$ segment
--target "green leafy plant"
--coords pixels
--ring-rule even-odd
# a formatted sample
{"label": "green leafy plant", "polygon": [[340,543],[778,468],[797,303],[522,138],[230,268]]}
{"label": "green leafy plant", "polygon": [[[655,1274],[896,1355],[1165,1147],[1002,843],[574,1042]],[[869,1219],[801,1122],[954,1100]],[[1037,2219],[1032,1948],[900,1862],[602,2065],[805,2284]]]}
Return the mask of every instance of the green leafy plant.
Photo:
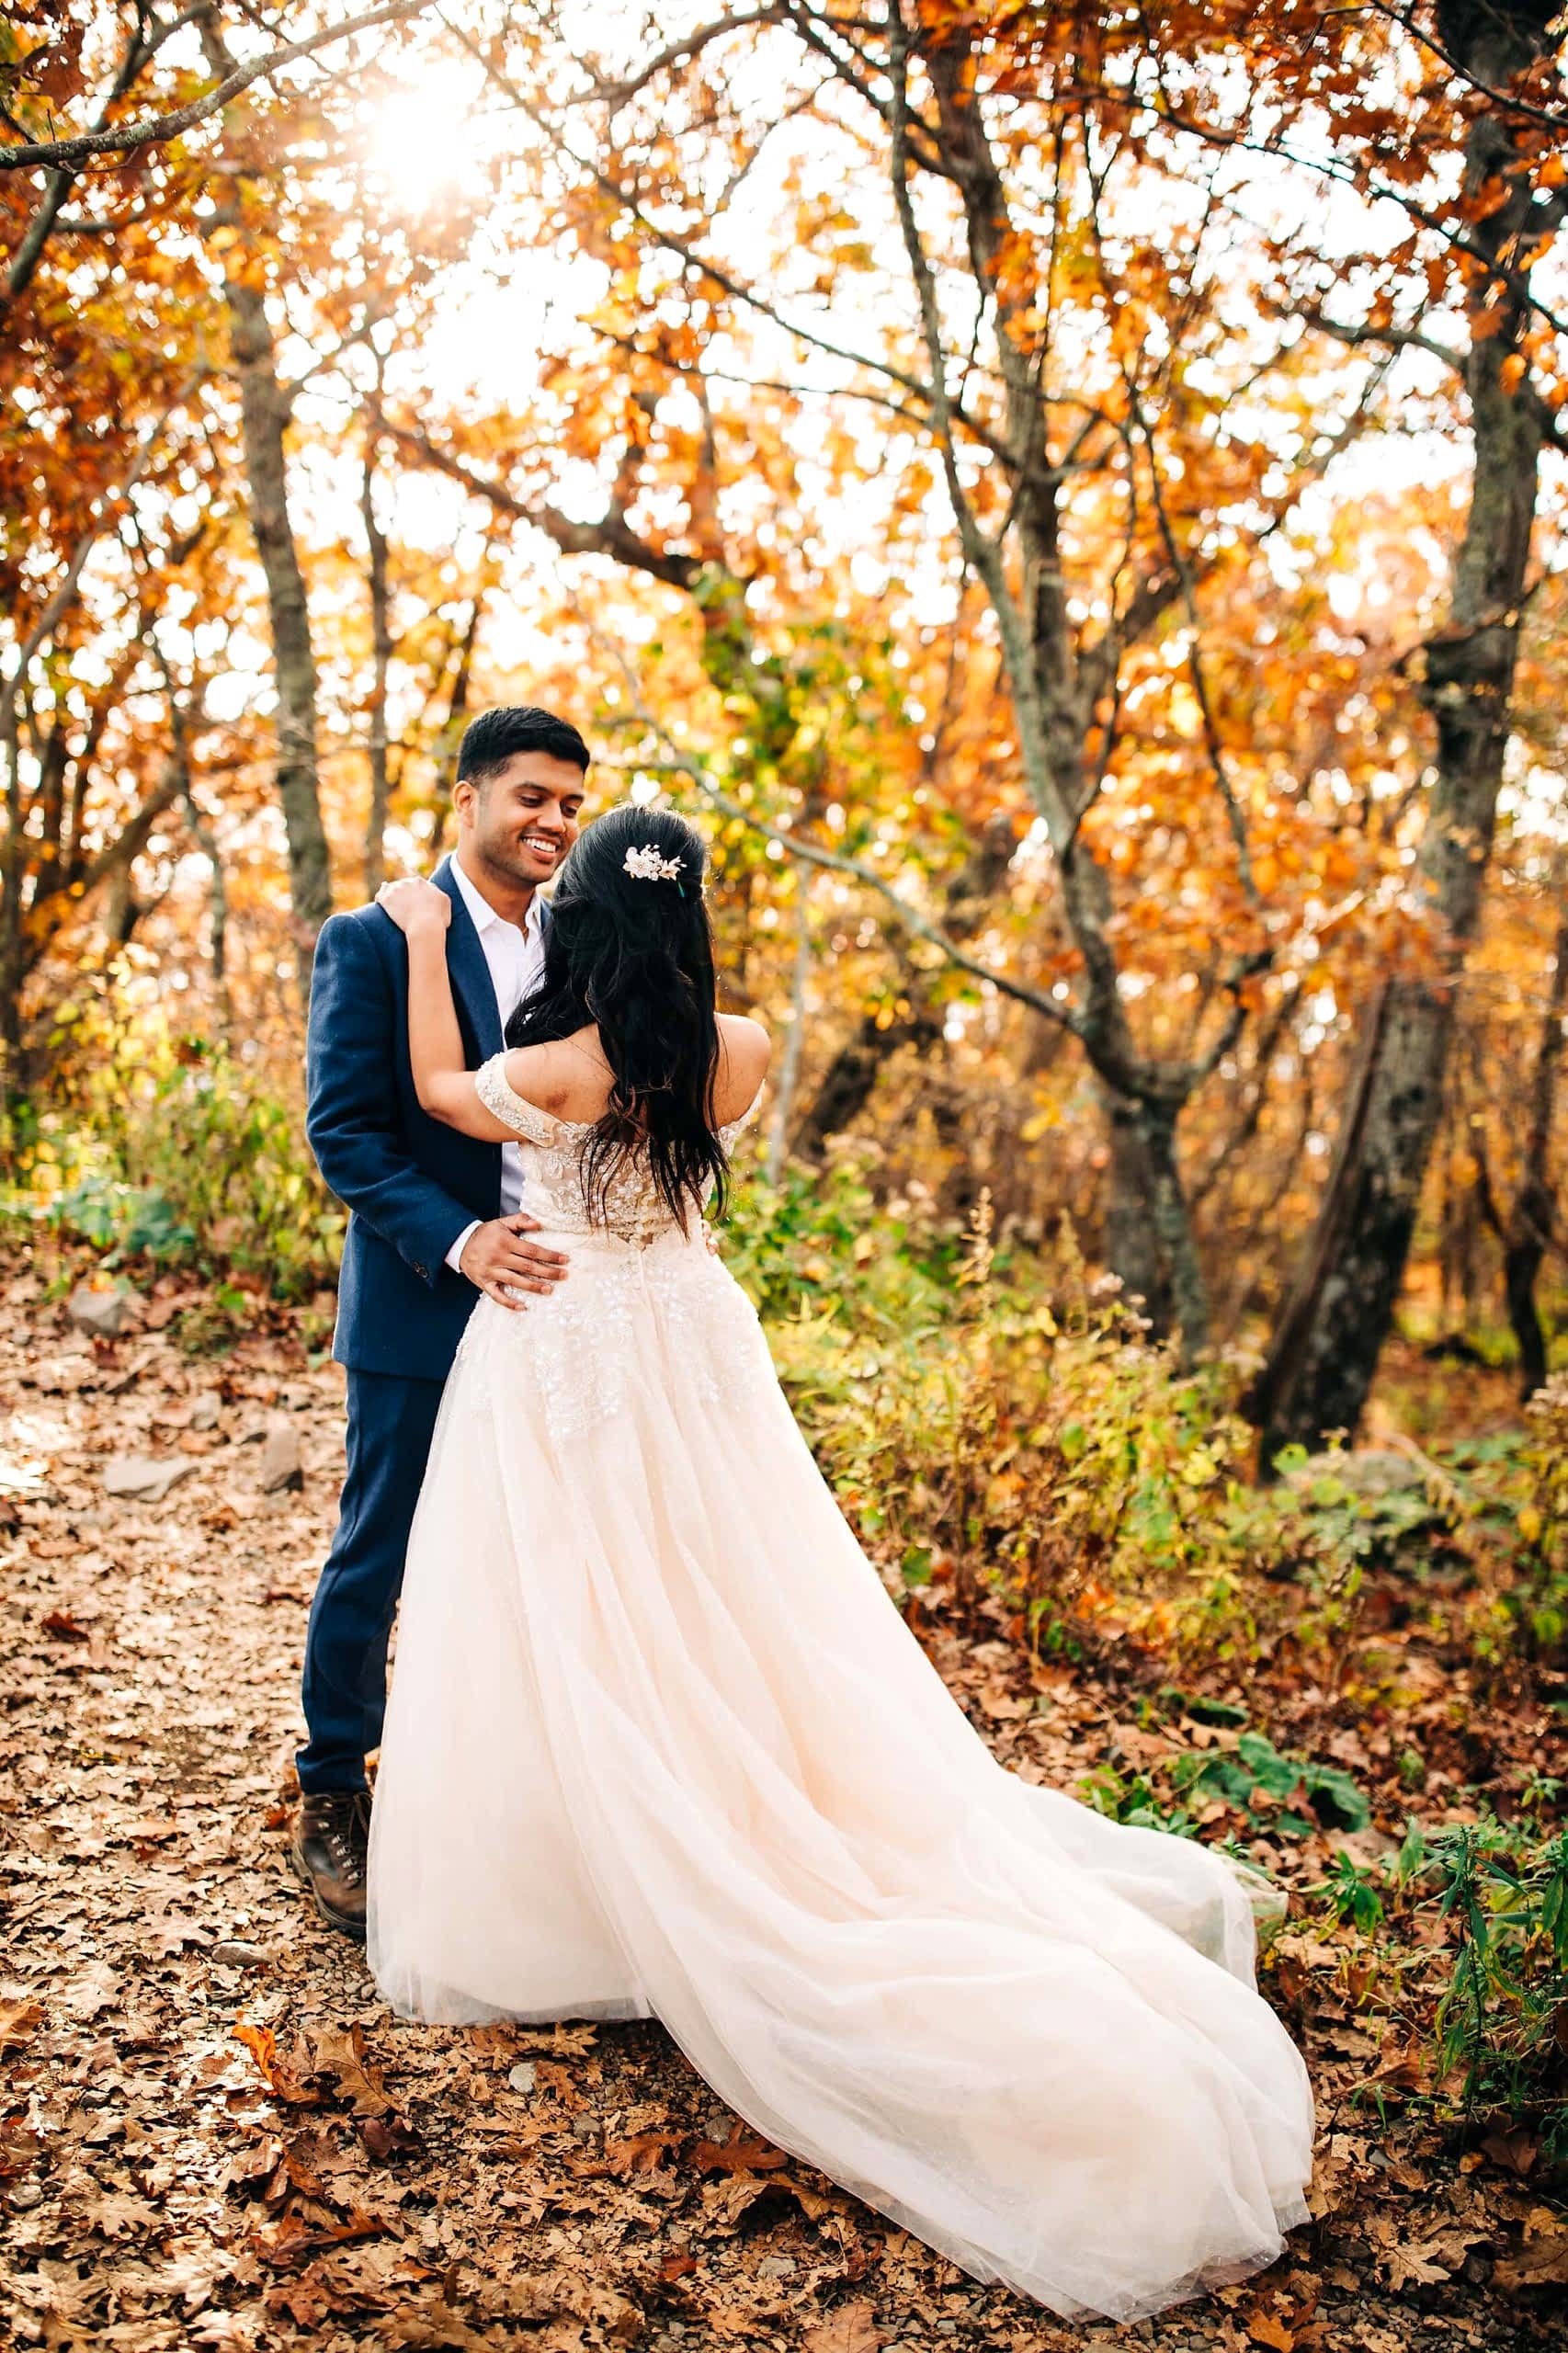
{"label": "green leafy plant", "polygon": [[1467,2124],[1479,2110],[1503,2110],[1514,2119],[1535,2116],[1550,2162],[1568,2162],[1568,2083],[1564,2079],[1563,2047],[1568,2035],[1568,1830],[1544,1837],[1484,1813],[1476,1821],[1446,1826],[1427,1836],[1414,1861],[1414,1876],[1433,1884],[1426,1900],[1449,1928],[1451,1960],[1436,2014],[1438,2065],[1445,2075],[1459,2075],[1461,2118]]}
{"label": "green leafy plant", "polygon": [[153,1006],[131,1008],[111,998],[62,1015],[59,1091],[11,1123],[12,1217],[43,1218],[63,1234],[104,1252],[109,1264],[187,1265],[195,1272],[258,1277],[270,1295],[285,1301],[304,1297],[333,1279],[347,1219],[323,1184],[304,1142],[299,1104],[274,1090],[221,1043],[178,1033]]}
{"label": "green leafy plant", "polygon": [[1199,1801],[1218,1799],[1244,1813],[1251,1824],[1280,1835],[1302,1838],[1325,1826],[1354,1832],[1368,1827],[1371,1819],[1369,1802],[1349,1774],[1338,1768],[1280,1751],[1259,1731],[1244,1731],[1232,1748],[1188,1752],[1173,1759],[1170,1774],[1174,1789]]}

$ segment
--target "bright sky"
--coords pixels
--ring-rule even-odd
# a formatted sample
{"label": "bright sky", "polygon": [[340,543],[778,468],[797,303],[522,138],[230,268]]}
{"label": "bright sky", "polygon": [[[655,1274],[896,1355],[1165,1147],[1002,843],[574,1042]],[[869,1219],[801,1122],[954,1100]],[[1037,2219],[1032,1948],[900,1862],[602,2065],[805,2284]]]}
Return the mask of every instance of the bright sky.
{"label": "bright sky", "polygon": [[[561,348],[605,289],[601,267],[545,244],[506,244],[482,228],[466,260],[444,271],[440,303],[415,352],[394,354],[388,373],[392,395],[436,417],[447,406],[526,406],[540,349]],[[365,104],[368,190],[418,217],[462,203],[502,161],[534,139],[469,56],[424,44],[381,55],[405,80],[401,92]],[[1369,208],[1356,193],[1294,168],[1248,155],[1225,171],[1223,184],[1235,216],[1261,235],[1291,230],[1309,220],[1327,258],[1376,250],[1408,226],[1399,207]],[[813,114],[778,131],[733,199],[719,248],[748,278],[763,255],[779,255],[778,224],[791,201],[787,178],[825,189],[845,183],[856,162],[848,138]],[[1463,455],[1452,438],[1417,429],[1369,437],[1339,460],[1330,482],[1302,501],[1303,525],[1323,531],[1339,502],[1459,477]],[[782,307],[845,346],[877,350],[883,344],[890,284],[902,318],[909,312],[907,280],[888,204],[870,204],[868,231],[881,267],[838,273],[827,301],[785,292]],[[352,411],[348,391],[327,376],[301,396],[300,420],[326,429],[299,472],[315,529],[357,539],[358,459],[351,446],[329,454]],[[552,550],[524,528],[515,536],[509,595],[499,601],[487,640],[490,659],[523,674],[547,652],[532,619],[561,576]],[[862,408],[853,413],[869,452],[862,482],[824,485],[813,527],[839,541],[846,563],[868,564],[881,534],[875,414]],[[438,550],[455,544],[459,557],[477,551],[460,490],[437,477],[406,473],[399,478],[393,533],[401,543]],[[756,320],[746,348],[711,353],[715,365],[831,391],[845,379],[842,362],[803,349],[778,328]],[[1165,239],[1201,196],[1150,176],[1117,196],[1115,226],[1127,238]],[[944,557],[934,548],[929,567],[914,564],[904,585],[919,615],[944,615],[951,594]],[[567,512],[588,517],[602,509],[602,486],[592,465],[565,469],[554,493]],[[1400,360],[1394,380],[1415,405],[1438,384],[1441,364],[1414,353]],[[1346,567],[1330,585],[1331,602],[1343,619],[1352,619],[1376,580]],[[266,654],[256,645],[251,680],[237,674],[227,691],[238,709],[262,683]],[[618,0],[597,0],[585,22],[601,45],[618,15]],[[282,355],[290,372],[302,372],[318,355],[297,344]],[[1239,344],[1258,327],[1242,295],[1236,321]],[[811,474],[812,423],[801,425],[804,470]],[[769,52],[757,42],[757,89],[764,90]],[[956,318],[965,302],[961,278],[948,286]],[[805,257],[784,253],[783,275],[799,277]],[[1354,278],[1341,289],[1346,314],[1355,314]],[[825,398],[815,416],[824,429],[831,415]],[[1282,566],[1297,559],[1281,544]]]}

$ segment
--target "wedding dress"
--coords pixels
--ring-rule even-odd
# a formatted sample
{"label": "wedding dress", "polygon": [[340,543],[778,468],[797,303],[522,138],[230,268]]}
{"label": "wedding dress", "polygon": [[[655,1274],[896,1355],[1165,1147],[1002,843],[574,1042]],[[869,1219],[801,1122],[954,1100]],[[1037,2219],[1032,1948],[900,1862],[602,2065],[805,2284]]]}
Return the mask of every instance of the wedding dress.
{"label": "wedding dress", "polygon": [[528,1206],[571,1258],[566,1280],[521,1313],[481,1299],[449,1377],[411,1538],[369,1850],[368,1960],[395,2012],[432,2022],[658,2018],[710,2086],[743,2120],[985,2282],[1003,2281],[1061,2314],[1134,2318],[1268,2265],[1307,2210],[1314,2110],[1303,2058],[1255,1985],[1258,1878],[1185,1837],[1114,1823],[1061,1791],[1029,1785],[997,1763],[931,1665],[846,1525],[789,1410],[751,1304],[694,1224],[685,1236],[638,1169],[617,1178],[608,1231],[589,1228],[578,1176],[586,1127],[558,1121],[512,1093],[498,1054],[476,1074],[481,1099],[524,1140]]}

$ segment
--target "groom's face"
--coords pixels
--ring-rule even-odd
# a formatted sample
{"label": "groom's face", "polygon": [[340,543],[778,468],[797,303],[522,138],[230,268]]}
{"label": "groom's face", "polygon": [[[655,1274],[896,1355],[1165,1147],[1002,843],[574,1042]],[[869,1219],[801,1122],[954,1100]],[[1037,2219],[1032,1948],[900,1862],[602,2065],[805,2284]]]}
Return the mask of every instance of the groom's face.
{"label": "groom's face", "polygon": [[482,784],[461,779],[453,794],[461,827],[472,831],[474,850],[483,867],[517,887],[535,887],[551,880],[577,835],[585,794],[585,773],[574,764],[541,751],[517,753]]}

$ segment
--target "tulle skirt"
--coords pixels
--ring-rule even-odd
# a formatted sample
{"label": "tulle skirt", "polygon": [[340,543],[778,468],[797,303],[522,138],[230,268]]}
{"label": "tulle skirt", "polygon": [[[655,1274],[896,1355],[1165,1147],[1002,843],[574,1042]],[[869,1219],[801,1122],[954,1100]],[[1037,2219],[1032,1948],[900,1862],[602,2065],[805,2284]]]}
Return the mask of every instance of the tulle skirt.
{"label": "tulle skirt", "polygon": [[751,2125],[985,2282],[1003,2281],[1060,2314],[1134,2318],[1268,2265],[1306,2214],[1314,2109],[1303,2058],[1255,1985],[1258,1880],[1194,1841],[1111,1822],[1066,1794],[1028,1784],[996,1762],[930,1665],[845,1522],[781,1394],[750,1302],[701,1242],[672,1233],[646,1247],[572,1234],[568,1281],[521,1313],[480,1302],[447,1385],[411,1540],[370,1838],[368,1954],[378,1986],[398,2014],[435,2021],[659,2018],[713,2090]]}

